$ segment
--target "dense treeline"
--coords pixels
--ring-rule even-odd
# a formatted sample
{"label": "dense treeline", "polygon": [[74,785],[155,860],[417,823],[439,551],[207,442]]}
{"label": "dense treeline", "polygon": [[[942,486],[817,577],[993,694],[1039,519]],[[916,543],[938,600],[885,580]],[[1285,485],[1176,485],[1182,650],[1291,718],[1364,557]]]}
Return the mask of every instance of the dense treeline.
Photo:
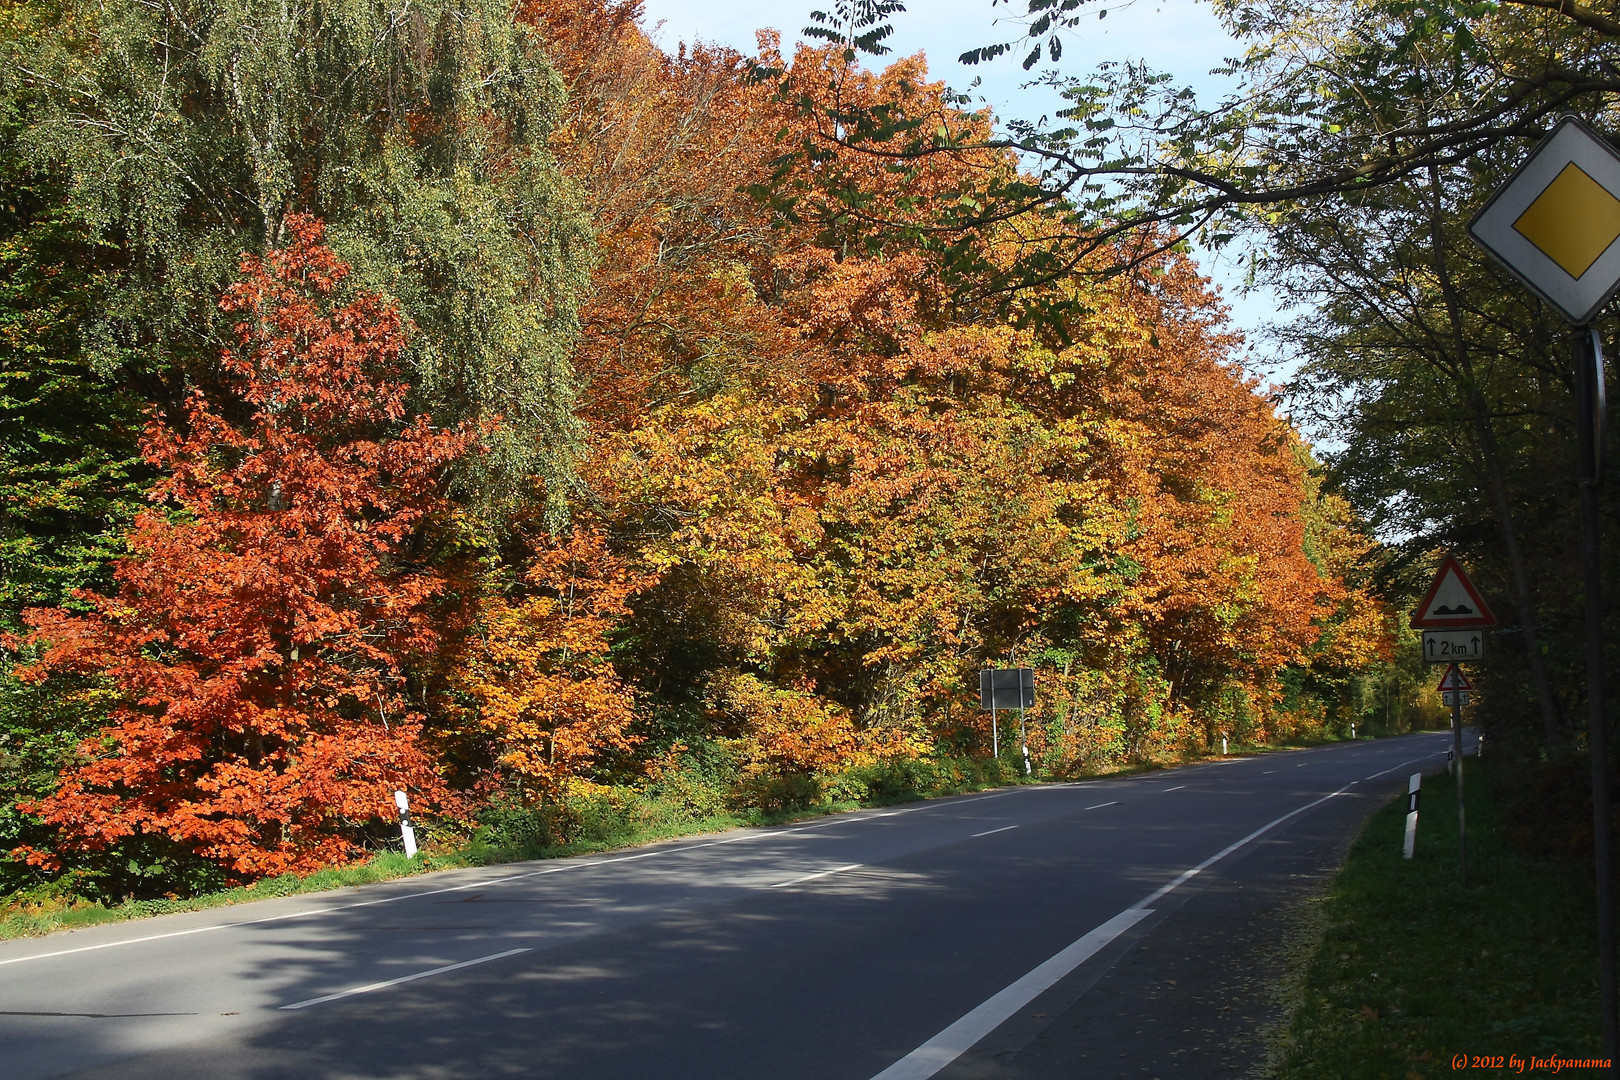
{"label": "dense treeline", "polygon": [[[1559,856],[1589,856],[1592,832],[1584,615],[1571,328],[1469,240],[1464,227],[1561,113],[1578,113],[1602,133],[1620,132],[1613,73],[1620,46],[1620,24],[1506,3],[1499,8],[1443,7],[1416,25],[1401,6],[1358,14],[1352,37],[1323,38],[1323,26],[1351,27],[1337,8],[1278,29],[1268,71],[1293,73],[1308,59],[1362,90],[1374,108],[1323,99],[1351,143],[1378,137],[1412,162],[1406,180],[1371,191],[1292,205],[1275,214],[1263,233],[1273,278],[1309,314],[1286,329],[1284,339],[1306,361],[1290,390],[1297,415],[1341,440],[1329,458],[1333,482],[1388,541],[1379,575],[1379,592],[1410,604],[1426,585],[1439,551],[1457,552],[1502,619],[1484,662],[1470,666],[1480,690],[1469,717],[1513,767],[1500,772],[1511,831],[1528,846]],[[1616,439],[1607,424],[1609,468],[1597,490],[1606,596],[1612,597],[1620,566],[1620,487],[1615,482]],[[1608,384],[1614,385],[1612,308],[1595,323],[1610,355]],[[1620,605],[1606,601],[1606,641],[1613,642]],[[1615,664],[1607,663],[1611,720]],[[1436,150],[1452,138],[1463,146]]]}
{"label": "dense treeline", "polygon": [[[1090,20],[1092,6],[1027,0],[1016,40],[989,43],[962,58],[971,64],[1014,51],[1069,104],[1042,123],[1014,123],[995,137],[896,121],[879,109],[844,108],[838,115],[847,148],[879,148],[894,163],[1015,146],[1039,171],[1036,178],[985,176],[955,219],[962,228],[1033,214],[1058,217],[1045,247],[988,276],[1005,287],[1111,256],[1116,269],[1133,265],[1136,247],[1098,247],[1146,221],[1174,223],[1211,247],[1243,246],[1255,279],[1269,283],[1300,317],[1281,326],[1281,343],[1301,365],[1286,394],[1293,417],[1323,438],[1330,489],[1344,495],[1384,542],[1373,580],[1397,609],[1415,603],[1443,551],[1457,552],[1493,601],[1503,624],[1492,633],[1471,718],[1515,767],[1502,771],[1513,829],[1531,844],[1566,854],[1591,853],[1589,710],[1570,328],[1469,240],[1465,225],[1562,115],[1575,114],[1613,141],[1620,132],[1620,23],[1605,6],[1524,0],[1333,0],[1304,6],[1282,0],[1219,0],[1211,9],[1243,47],[1231,62],[1232,90],[1215,103],[1141,63],[1076,74],[1062,69],[1062,36]],[[1616,575],[1620,573],[1620,488],[1611,465],[1596,492],[1602,542],[1608,697],[1599,713],[1614,723]],[[853,1],[821,17],[818,32],[865,52],[881,51],[898,4]],[[875,234],[900,226],[850,182],[838,194]],[[1613,386],[1614,306],[1597,318]],[[1612,421],[1605,427],[1611,464],[1618,446]],[[977,281],[957,283],[962,294],[986,289]]]}
{"label": "dense treeline", "polygon": [[[1241,742],[1330,735],[1385,714],[1397,619],[1365,587],[1370,544],[1299,438],[1236,363],[1221,304],[1185,257],[1167,249],[1121,275],[1067,274],[994,296],[962,289],[962,266],[1011,267],[1046,244],[1041,214],[961,229],[953,209],[992,176],[1016,179],[1018,161],[998,148],[906,162],[839,148],[824,118],[851,107],[988,135],[991,118],[963,110],[916,58],[868,73],[838,49],[658,52],[639,29],[635,4],[450,2],[404,7],[6,0],[0,306],[0,552],[8,668],[0,678],[0,885],[111,894],[181,891],[352,859],[387,837],[398,786],[446,836],[533,811],[558,828],[586,804],[650,798],[696,817],[724,805],[775,810],[860,794],[890,771],[995,772],[976,676],[982,665],[1033,665],[1041,687],[1029,741],[1038,775],[1061,776]],[[884,206],[892,225],[878,234],[836,208],[854,190]]]}

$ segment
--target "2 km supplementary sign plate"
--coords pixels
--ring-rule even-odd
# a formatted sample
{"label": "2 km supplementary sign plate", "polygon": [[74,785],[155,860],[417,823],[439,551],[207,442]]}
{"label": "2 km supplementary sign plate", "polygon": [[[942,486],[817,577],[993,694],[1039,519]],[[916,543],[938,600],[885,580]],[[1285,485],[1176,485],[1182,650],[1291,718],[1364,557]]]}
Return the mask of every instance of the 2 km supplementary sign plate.
{"label": "2 km supplementary sign plate", "polygon": [[1465,630],[1424,630],[1421,635],[1424,660],[1428,663],[1454,663],[1483,659],[1485,652],[1485,631],[1481,629]]}
{"label": "2 km supplementary sign plate", "polygon": [[1413,628],[1440,630],[1495,627],[1497,619],[1453,555],[1448,554],[1435,575],[1410,621]]}
{"label": "2 km supplementary sign plate", "polygon": [[1470,234],[1488,252],[1575,325],[1587,324],[1620,286],[1620,188],[1620,155],[1598,134],[1574,117],[1564,117],[1467,226]]}

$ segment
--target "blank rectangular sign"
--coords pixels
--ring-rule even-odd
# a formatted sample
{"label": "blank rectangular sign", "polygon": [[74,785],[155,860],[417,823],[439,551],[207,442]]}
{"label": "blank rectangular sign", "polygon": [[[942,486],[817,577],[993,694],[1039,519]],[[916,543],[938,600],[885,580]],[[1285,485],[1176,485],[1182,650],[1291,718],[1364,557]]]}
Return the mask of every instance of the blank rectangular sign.
{"label": "blank rectangular sign", "polygon": [[980,678],[981,708],[986,710],[997,709],[1030,708],[1034,706],[1035,696],[1033,669],[1027,668],[1012,669],[982,669]]}

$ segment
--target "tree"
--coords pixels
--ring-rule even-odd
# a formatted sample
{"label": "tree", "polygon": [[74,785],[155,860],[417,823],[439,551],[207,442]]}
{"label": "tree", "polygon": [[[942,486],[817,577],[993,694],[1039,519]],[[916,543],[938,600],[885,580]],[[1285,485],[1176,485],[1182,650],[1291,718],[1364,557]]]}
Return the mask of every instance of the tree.
{"label": "tree", "polygon": [[[1016,151],[1031,165],[1032,174],[993,181],[958,212],[951,228],[987,226],[1037,210],[1057,210],[1062,240],[1051,256],[1009,269],[1008,285],[1071,273],[1122,234],[1157,235],[1163,243],[1194,234],[1216,248],[1246,227],[1264,227],[1275,210],[1302,205],[1332,205],[1339,197],[1426,180],[1430,167],[1448,169],[1513,141],[1540,138],[1562,112],[1595,110],[1620,87],[1612,65],[1620,45],[1620,21],[1586,5],[1549,0],[1340,3],[1303,8],[1280,0],[1222,0],[1214,8],[1232,34],[1252,46],[1232,64],[1240,89],[1213,105],[1144,66],[1124,63],[1078,77],[1061,71],[1062,37],[1102,8],[1085,0],[1026,0],[1022,40],[988,43],[960,57],[971,65],[1024,49],[1023,67],[1034,70],[1045,55],[1052,66],[1038,77],[1070,101],[1052,126],[1013,121],[1005,134],[987,139],[916,117],[857,110],[827,114],[839,127],[823,135],[895,161],[912,161],[997,148]],[[905,8],[892,0],[853,0],[829,13],[815,12],[807,34],[845,43],[845,54],[885,52],[889,16]],[[1156,250],[1152,242],[1119,248],[1124,267]],[[873,228],[893,226],[876,208],[856,212]],[[853,189],[844,201],[859,206]]]}
{"label": "tree", "polygon": [[478,624],[458,661],[451,687],[470,701],[470,725],[492,744],[492,758],[501,771],[538,797],[556,797],[601,759],[625,753],[638,741],[631,731],[633,698],[612,667],[610,634],[629,612],[628,597],[646,584],[608,551],[601,533],[577,528],[567,537],[544,535],[535,539],[532,556],[512,590],[497,590],[484,598]]}
{"label": "tree", "polygon": [[[30,175],[12,153],[14,126],[0,127],[0,186],[8,193],[0,210],[0,640],[24,630],[20,612],[27,607],[71,604],[74,590],[110,585],[109,561],[123,550],[123,541],[152,477],[137,448],[143,406],[139,396],[92,371],[77,343],[77,329],[88,313],[95,274],[95,251],[59,209],[59,194],[49,180]],[[48,794],[79,742],[94,732],[104,715],[94,689],[64,681],[43,686],[23,684],[7,666],[0,679],[0,852],[22,843],[50,844],[50,832],[12,806],[13,800]],[[0,859],[0,895],[23,883],[31,874],[18,863]]]}
{"label": "tree", "polygon": [[411,405],[449,422],[473,418],[486,425],[490,452],[464,463],[462,482],[497,504],[536,470],[565,492],[578,437],[572,413],[575,384],[566,355],[576,329],[576,295],[589,259],[587,228],[547,146],[562,93],[538,35],[494,0],[439,0],[405,5],[389,0],[340,5],[213,0],[153,5],[130,1],[6,0],[8,33],[0,47],[0,101],[23,125],[16,147],[34,170],[62,178],[68,213],[103,247],[83,334],[85,351],[102,374],[115,373],[177,417],[189,387],[208,383],[230,325],[214,307],[244,250],[263,253],[288,242],[294,214],[310,212],[328,222],[331,241],[365,287],[393,298],[417,331],[410,340]]}
{"label": "tree", "polygon": [[[433,537],[447,506],[442,493],[445,471],[471,444],[467,429],[436,430],[427,416],[406,417],[405,340],[400,313],[374,294],[359,292],[340,304],[336,293],[349,268],[324,246],[319,222],[293,215],[288,248],[243,260],[243,279],[227,291],[220,308],[236,318],[236,343],[221,356],[221,392],[188,394],[183,428],[154,416],[142,440],[145,457],[162,475],[115,568],[116,592],[79,595],[91,613],[33,608],[26,618],[46,650],[32,673],[68,672],[106,678],[119,698],[109,726],[81,747],[82,760],[64,774],[58,791],[24,808],[60,830],[63,849],[96,851],[130,836],[153,835],[224,867],[238,880],[329,865],[357,855],[367,826],[388,810],[394,788],[410,789],[430,808],[445,792],[422,741],[422,715],[410,706],[409,664],[437,648],[436,614],[446,579],[432,564]],[[28,857],[48,864],[58,857],[34,851]]]}

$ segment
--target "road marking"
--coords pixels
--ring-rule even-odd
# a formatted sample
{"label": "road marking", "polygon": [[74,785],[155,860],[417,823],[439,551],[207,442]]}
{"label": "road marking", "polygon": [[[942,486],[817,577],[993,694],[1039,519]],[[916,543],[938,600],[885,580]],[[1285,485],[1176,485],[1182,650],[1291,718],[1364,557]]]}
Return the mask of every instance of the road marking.
{"label": "road marking", "polygon": [[1187,785],[1179,785],[1174,787],[1163,789],[1163,792],[1166,793],[1178,790],[1184,789]]}
{"label": "road marking", "polygon": [[1296,768],[1300,767],[1304,767],[1312,763],[1303,762],[1296,765]]}
{"label": "road marking", "polygon": [[1418,761],[1421,761],[1434,756],[1438,752],[1433,752],[1416,758],[1410,759],[1390,768],[1364,778],[1364,780],[1372,780],[1398,770]]}
{"label": "road marking", "polygon": [[703,849],[745,841],[783,836],[837,824],[855,823],[869,816],[890,816],[913,813],[926,809],[940,809],[1000,797],[1011,792],[997,792],[986,796],[977,796],[935,804],[928,803],[879,815],[851,815],[848,819],[792,828],[755,832],[732,838],[694,843],[680,843],[637,854],[600,859],[568,860],[533,870],[434,889],[423,890],[374,899],[303,909],[288,913],[190,928],[0,960],[1,966],[205,933],[303,918],[319,917],[342,911],[481,888],[493,888],[545,875]]}
{"label": "road marking", "polygon": [[1151,913],[1149,909],[1133,906],[1088,933],[974,1009],[904,1057],[878,1074],[872,1080],[926,1080],[944,1068],[1034,999],[1105,947],[1121,934]]}
{"label": "road marking", "polygon": [[1270,775],[1275,773],[1279,770],[1272,769],[1274,770],[1267,770],[1261,775]]}
{"label": "road marking", "polygon": [[530,948],[518,948],[462,962],[443,966],[385,981],[353,988],[327,995],[281,1006],[280,1010],[296,1010],[344,998],[372,992],[402,984],[532,951]]}
{"label": "road marking", "polygon": [[1274,819],[1204,860],[1091,931],[1018,980],[996,994],[901,1059],[874,1076],[872,1080],[928,1080],[1038,996],[1152,912],[1151,905],[1229,855],[1287,821],[1349,791],[1365,780],[1358,780]]}
{"label": "road marking", "polygon": [[802,883],[847,871],[859,868],[864,864],[850,864],[848,865],[806,875],[769,886],[771,888],[780,888]]}
{"label": "road marking", "polygon": [[[750,833],[737,837],[693,843],[675,843],[653,851],[604,859],[572,860],[526,872],[504,875],[441,888],[423,890],[379,898],[304,909],[277,915],[214,924],[16,957],[0,959],[0,966],[59,957],[198,934],[304,918],[316,918],[348,910],[475,889],[498,887],[549,874],[608,865],[668,854],[676,854],[750,840],[778,837],[833,824],[825,821],[815,825]],[[926,809],[948,809],[1034,789],[1021,788],[973,795],[874,815],[853,813],[837,823],[856,823],[870,817],[912,813]],[[1409,765],[1421,758],[1414,758],[1366,778],[1371,780]],[[1217,765],[1239,764],[1246,758],[1211,763]],[[1091,810],[1117,805],[1116,801],[1084,808]]]}
{"label": "road marking", "polygon": [[971,838],[975,838],[989,835],[1018,828],[1017,824],[1007,826],[973,834]]}

